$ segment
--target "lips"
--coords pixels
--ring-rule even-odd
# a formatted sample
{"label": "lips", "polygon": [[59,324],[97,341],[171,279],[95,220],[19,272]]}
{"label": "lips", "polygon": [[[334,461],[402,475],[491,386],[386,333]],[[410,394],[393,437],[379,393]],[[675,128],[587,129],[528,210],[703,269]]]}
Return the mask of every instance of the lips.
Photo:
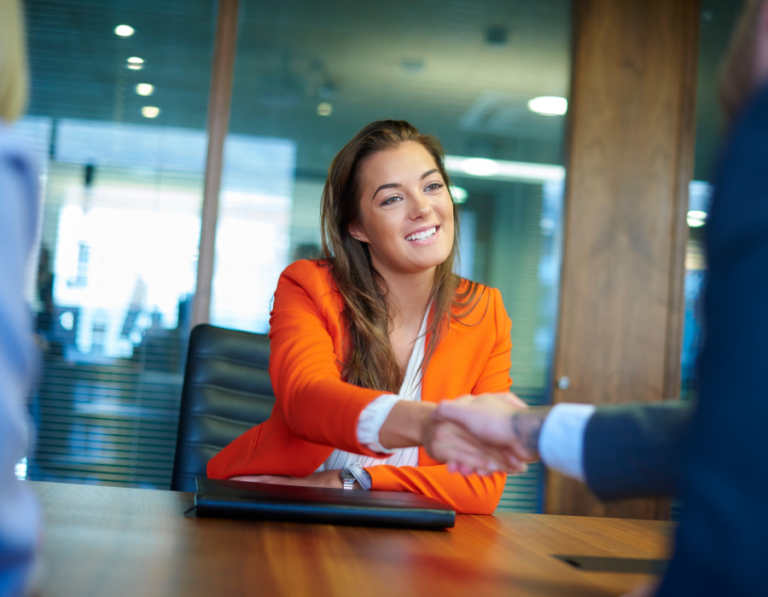
{"label": "lips", "polygon": [[419,230],[405,237],[405,241],[414,242],[426,240],[432,237],[436,234],[439,226],[435,226],[427,227]]}

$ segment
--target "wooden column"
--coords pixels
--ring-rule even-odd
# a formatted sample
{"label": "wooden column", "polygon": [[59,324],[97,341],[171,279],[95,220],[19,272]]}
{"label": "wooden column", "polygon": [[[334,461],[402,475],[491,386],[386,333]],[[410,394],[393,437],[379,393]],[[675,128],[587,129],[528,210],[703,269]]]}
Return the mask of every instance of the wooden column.
{"label": "wooden column", "polygon": [[203,323],[207,323],[209,319],[219,198],[222,173],[224,144],[229,126],[233,79],[237,40],[237,28],[239,0],[219,0],[208,114],[208,146],[205,175],[203,209],[198,262],[197,283],[191,318],[191,327]]}
{"label": "wooden column", "polygon": [[[558,335],[553,379],[569,378],[568,389],[554,389],[554,401],[602,404],[671,399],[679,395],[688,186],[693,173],[695,100],[700,0],[576,0],[573,80],[569,112],[569,150],[566,196],[565,236]],[[668,518],[669,500],[634,500],[603,505],[581,484],[550,472],[547,483],[546,513],[637,518]]]}

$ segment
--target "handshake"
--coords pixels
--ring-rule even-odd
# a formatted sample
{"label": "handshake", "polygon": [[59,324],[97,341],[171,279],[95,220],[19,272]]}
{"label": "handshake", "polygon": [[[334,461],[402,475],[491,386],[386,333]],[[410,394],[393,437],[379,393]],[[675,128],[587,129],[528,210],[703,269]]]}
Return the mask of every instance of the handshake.
{"label": "handshake", "polygon": [[529,407],[512,392],[474,396],[469,395],[453,400],[442,401],[433,412],[432,419],[424,433],[424,447],[433,458],[448,464],[449,470],[463,474],[489,474],[496,471],[518,473],[527,471],[527,463],[539,460],[539,438],[544,421],[549,411],[549,407]]}

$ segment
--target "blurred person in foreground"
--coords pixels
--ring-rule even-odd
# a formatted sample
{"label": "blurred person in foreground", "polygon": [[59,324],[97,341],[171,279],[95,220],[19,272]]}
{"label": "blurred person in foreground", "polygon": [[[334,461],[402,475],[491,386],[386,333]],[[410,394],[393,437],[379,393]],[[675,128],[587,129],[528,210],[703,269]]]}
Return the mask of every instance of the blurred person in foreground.
{"label": "blurred person in foreground", "polygon": [[[768,389],[763,378],[768,358],[768,93],[768,0],[747,0],[722,75],[721,97],[731,126],[716,179],[716,189],[707,232],[708,282],[705,291],[705,341],[699,361],[700,390],[697,408],[678,403],[600,408],[566,404],[522,411],[509,402],[509,395],[498,394],[441,403],[435,416],[446,422],[460,422],[482,442],[496,450],[503,445],[513,463],[541,458],[544,463],[587,482],[600,497],[677,494],[678,485],[685,504],[671,563],[659,587],[638,587],[632,595],[685,596],[738,595],[743,597],[768,594],[768,475],[768,442],[765,438],[768,421]],[[439,453],[461,472],[488,465],[442,441],[437,433],[431,451]]]}
{"label": "blurred person in foreground", "polygon": [[31,588],[33,565],[41,530],[41,515],[37,501],[29,486],[15,479],[15,466],[26,452],[29,434],[25,403],[35,362],[30,313],[23,298],[23,286],[26,261],[34,242],[37,220],[37,173],[29,155],[16,145],[10,136],[8,124],[20,116],[26,103],[27,87],[26,60],[20,3],[16,0],[0,0],[0,597],[24,595]]}

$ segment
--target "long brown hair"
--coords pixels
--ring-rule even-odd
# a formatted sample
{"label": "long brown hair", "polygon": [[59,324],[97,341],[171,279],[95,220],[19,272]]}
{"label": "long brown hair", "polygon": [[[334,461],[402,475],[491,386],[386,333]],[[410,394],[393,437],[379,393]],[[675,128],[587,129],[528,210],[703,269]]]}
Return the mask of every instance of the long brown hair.
{"label": "long brown hair", "polygon": [[[446,186],[450,188],[450,180],[444,166],[444,151],[439,141],[432,136],[422,134],[406,121],[382,120],[367,125],[337,154],[331,164],[322,197],[321,214],[321,232],[323,256],[345,304],[344,315],[348,341],[344,366],[344,377],[347,382],[363,387],[398,393],[405,375],[393,351],[389,337],[391,315],[385,298],[387,285],[372,264],[368,245],[353,238],[348,227],[360,219],[361,167],[365,159],[381,151],[394,148],[407,141],[415,141],[422,145],[433,158]],[[429,338],[422,366],[424,370],[446,330],[450,318],[459,316],[452,311],[455,305],[463,318],[473,309],[477,302],[478,285],[471,282],[458,293],[460,278],[452,272],[457,255],[459,223],[454,201],[453,217],[454,225],[453,246],[447,259],[437,267],[432,295],[432,320],[427,332]]]}

